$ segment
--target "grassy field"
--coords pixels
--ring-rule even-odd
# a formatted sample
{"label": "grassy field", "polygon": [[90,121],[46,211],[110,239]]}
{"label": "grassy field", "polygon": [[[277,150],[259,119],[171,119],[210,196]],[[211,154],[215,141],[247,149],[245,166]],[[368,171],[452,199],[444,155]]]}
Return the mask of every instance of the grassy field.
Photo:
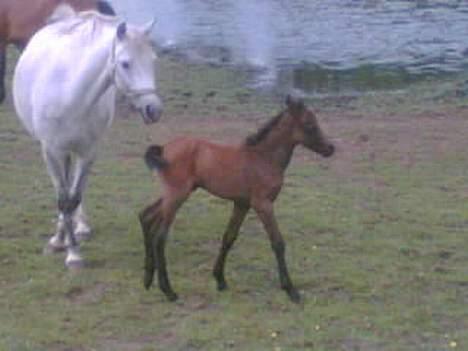
{"label": "grassy field", "polygon": [[81,246],[88,265],[80,272],[68,272],[63,265],[63,254],[44,256],[41,251],[55,225],[55,198],[37,146],[17,122],[10,102],[0,108],[0,350],[17,351],[249,350],[292,351],[300,350],[329,351],[423,351],[468,350],[468,108],[463,79],[422,82],[403,91],[369,93],[359,97],[330,97],[308,102],[317,109],[323,129],[334,139],[338,149],[333,158],[325,160],[299,148],[288,171],[286,186],[276,204],[278,220],[287,243],[287,255],[291,276],[305,299],[302,305],[293,305],[279,288],[275,261],[265,234],[253,214],[246,219],[239,239],[227,261],[226,276],[231,289],[217,293],[211,271],[230,212],[230,204],[198,191],[180,210],[168,243],[167,256],[173,286],[181,298],[175,303],[168,303],[158,289],[144,290],[142,285],[143,263],[143,243],[136,213],[159,193],[144,165],[141,157],[148,143],[162,143],[177,135],[190,134],[228,142],[238,142],[281,108],[279,99],[255,93],[244,87],[245,77],[236,71],[204,66],[190,66],[171,60],[161,61],[160,86],[167,107],[163,122],[146,128],[138,116],[123,111],[107,135],[91,177],[86,200],[95,237]]}

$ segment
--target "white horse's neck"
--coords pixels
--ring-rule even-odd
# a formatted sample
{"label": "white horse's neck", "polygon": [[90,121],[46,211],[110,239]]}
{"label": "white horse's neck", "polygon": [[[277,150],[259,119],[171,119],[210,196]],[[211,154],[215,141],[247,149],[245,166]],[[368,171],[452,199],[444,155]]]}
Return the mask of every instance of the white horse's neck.
{"label": "white horse's neck", "polygon": [[[76,62],[76,66],[72,67],[74,71],[69,82],[70,92],[73,96],[73,100],[82,102],[80,104],[84,110],[81,112],[86,113],[86,109],[94,106],[102,95],[112,86],[113,72],[113,64],[112,59],[116,29],[112,22],[106,20],[96,16],[87,15],[86,17],[79,19],[82,23],[77,23],[72,20],[70,24],[70,33],[65,32],[61,35],[68,35],[77,42],[71,43],[70,57],[65,58],[71,62]],[[66,30],[65,24],[62,24],[62,31]]]}
{"label": "white horse's neck", "polygon": [[114,63],[112,59],[114,47],[114,35],[106,35],[103,39],[103,44],[89,49],[89,53],[87,57],[89,60],[86,64],[86,68],[83,73],[82,79],[78,81],[76,89],[78,96],[82,97],[85,106],[94,106],[100,97],[112,86],[113,80]]}

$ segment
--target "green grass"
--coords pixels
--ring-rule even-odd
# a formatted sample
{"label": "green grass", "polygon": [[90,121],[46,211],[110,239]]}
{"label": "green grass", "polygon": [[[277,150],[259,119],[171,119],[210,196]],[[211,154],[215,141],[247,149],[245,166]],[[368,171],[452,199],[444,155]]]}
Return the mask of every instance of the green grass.
{"label": "green grass", "polygon": [[[230,290],[218,294],[211,271],[232,206],[199,191],[183,206],[173,227],[167,251],[171,281],[181,300],[170,304],[156,287],[146,292],[142,286],[143,244],[136,213],[159,193],[158,184],[154,184],[140,157],[148,143],[165,141],[177,133],[190,133],[220,139],[245,135],[256,126],[258,116],[268,117],[277,108],[273,100],[242,87],[244,78],[236,72],[202,66],[188,66],[169,60],[162,62],[160,86],[168,108],[166,120],[147,129],[137,118],[117,119],[104,142],[90,181],[86,201],[95,236],[81,247],[88,266],[78,273],[65,270],[63,254],[44,256],[41,249],[54,228],[55,202],[51,185],[37,147],[16,120],[10,104],[0,107],[0,322],[0,350],[24,351],[87,350],[281,350],[348,351],[352,350],[415,351],[468,349],[468,261],[467,257],[468,207],[468,160],[466,135],[468,118],[461,99],[446,101],[436,108],[433,101],[426,107],[427,87],[411,93],[413,97],[380,94],[363,96],[346,104],[320,102],[328,133],[341,140],[341,148],[331,160],[321,160],[300,150],[288,171],[285,187],[276,205],[277,218],[287,243],[287,258],[291,276],[304,298],[303,305],[293,305],[279,288],[275,262],[265,233],[253,214],[249,215],[227,263],[226,274]],[[440,141],[433,138],[441,125],[421,122],[410,137],[410,163],[405,163],[397,146],[408,121],[417,120],[423,112],[434,110],[458,121]],[[357,124],[356,116],[369,116],[369,124]],[[356,142],[363,133],[370,136],[370,142]],[[342,145],[356,148],[352,152]]]}

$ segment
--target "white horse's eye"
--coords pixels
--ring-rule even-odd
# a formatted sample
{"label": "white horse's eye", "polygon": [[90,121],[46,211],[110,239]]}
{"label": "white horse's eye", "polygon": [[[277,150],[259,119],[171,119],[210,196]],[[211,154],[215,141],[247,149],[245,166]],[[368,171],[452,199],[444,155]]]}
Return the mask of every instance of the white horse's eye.
{"label": "white horse's eye", "polygon": [[123,69],[128,70],[130,67],[130,63],[127,61],[123,61],[121,64],[122,68],[125,68]]}

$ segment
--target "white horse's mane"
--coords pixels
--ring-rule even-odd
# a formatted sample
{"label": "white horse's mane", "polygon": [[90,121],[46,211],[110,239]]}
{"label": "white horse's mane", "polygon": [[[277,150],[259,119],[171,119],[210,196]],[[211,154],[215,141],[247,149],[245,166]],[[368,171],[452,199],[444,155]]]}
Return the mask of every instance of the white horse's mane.
{"label": "white horse's mane", "polygon": [[75,11],[70,5],[66,4],[59,4],[56,8],[47,21],[47,25],[52,24],[60,23],[60,26],[57,27],[59,34],[67,34],[74,30],[74,29],[82,24],[87,23],[91,20],[96,24],[98,23],[107,24],[115,24],[119,22],[119,19],[114,16],[104,15],[95,10],[90,10],[79,12]]}

